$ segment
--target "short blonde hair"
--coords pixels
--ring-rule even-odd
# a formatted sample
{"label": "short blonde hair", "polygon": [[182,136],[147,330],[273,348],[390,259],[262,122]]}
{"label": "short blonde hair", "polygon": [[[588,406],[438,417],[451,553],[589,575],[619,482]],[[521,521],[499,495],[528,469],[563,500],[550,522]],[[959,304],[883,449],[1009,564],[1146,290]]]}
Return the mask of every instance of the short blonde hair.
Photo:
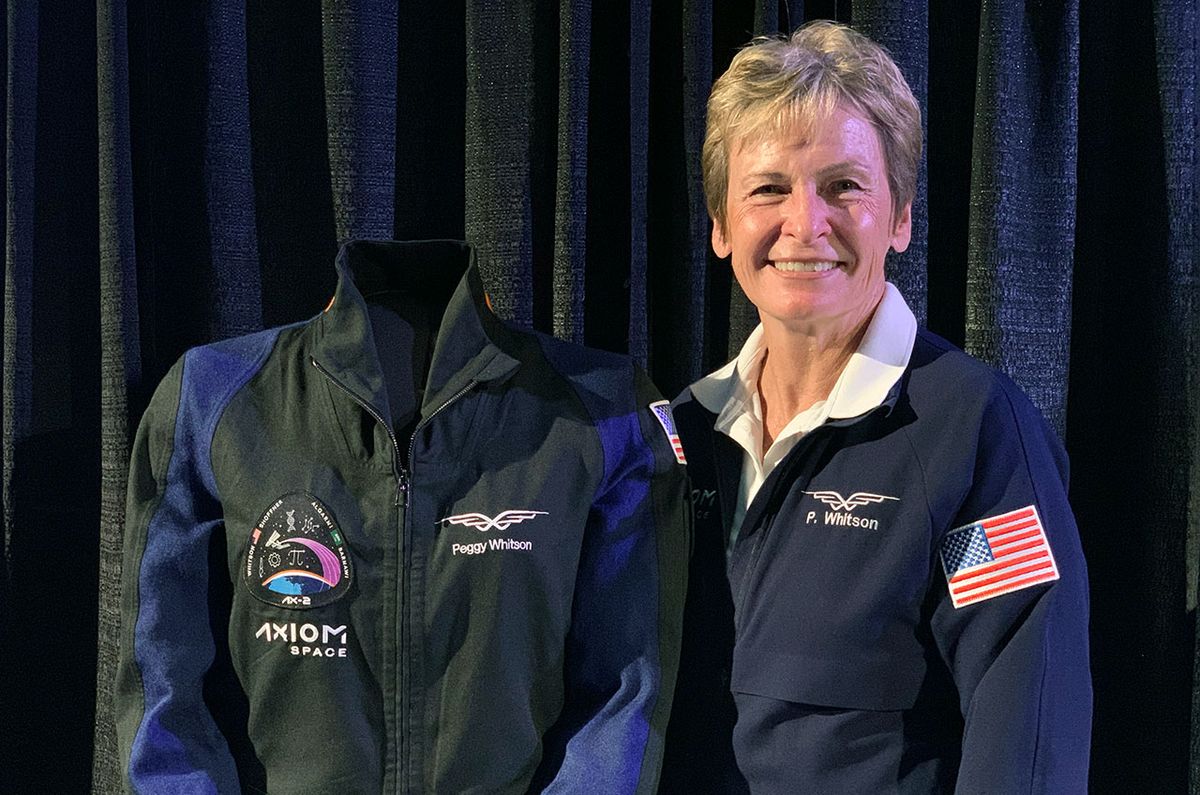
{"label": "short blonde hair", "polygon": [[736,54],[726,72],[714,84],[708,101],[706,133],[702,153],[703,180],[708,212],[724,232],[730,148],[781,133],[788,125],[798,123],[807,128],[842,104],[871,122],[881,138],[895,220],[915,196],[922,141],[921,112],[915,97],[896,64],[884,48],[849,27],[828,21],[816,21],[798,28],[791,36],[758,37]]}

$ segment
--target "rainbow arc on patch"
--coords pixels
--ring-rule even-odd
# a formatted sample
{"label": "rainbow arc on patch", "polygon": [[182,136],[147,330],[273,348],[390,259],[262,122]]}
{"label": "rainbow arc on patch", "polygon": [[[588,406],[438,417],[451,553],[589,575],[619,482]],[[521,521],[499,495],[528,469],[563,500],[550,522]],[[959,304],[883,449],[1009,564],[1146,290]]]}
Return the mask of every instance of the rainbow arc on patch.
{"label": "rainbow arc on patch", "polygon": [[342,574],[340,560],[334,552],[324,545],[310,539],[301,537],[293,537],[284,544],[300,544],[311,550],[317,557],[321,567],[321,573],[296,568],[277,571],[263,581],[262,585],[277,593],[293,595],[309,595],[333,588],[340,582]]}

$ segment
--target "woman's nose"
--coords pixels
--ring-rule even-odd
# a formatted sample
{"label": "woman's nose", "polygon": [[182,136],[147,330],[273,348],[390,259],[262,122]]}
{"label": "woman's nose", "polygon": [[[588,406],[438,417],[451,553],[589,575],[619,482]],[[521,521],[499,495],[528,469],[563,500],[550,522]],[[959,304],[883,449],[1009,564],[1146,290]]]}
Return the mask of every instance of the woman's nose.
{"label": "woman's nose", "polygon": [[794,189],[787,197],[782,205],[782,232],[794,237],[800,242],[805,243],[819,239],[830,232],[828,205],[816,191],[811,189]]}

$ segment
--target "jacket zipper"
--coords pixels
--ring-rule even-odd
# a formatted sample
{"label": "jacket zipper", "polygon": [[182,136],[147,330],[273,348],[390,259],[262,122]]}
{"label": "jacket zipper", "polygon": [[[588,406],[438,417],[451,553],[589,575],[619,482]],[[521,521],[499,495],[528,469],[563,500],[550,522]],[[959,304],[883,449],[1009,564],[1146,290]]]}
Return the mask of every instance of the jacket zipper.
{"label": "jacket zipper", "polygon": [[467,385],[450,397],[416,425],[410,438],[408,450],[408,460],[411,466],[415,449],[416,438],[419,431],[423,429],[433,418],[476,386],[478,382],[472,379]]}
{"label": "jacket zipper", "polygon": [[[446,400],[427,416],[417,423],[409,439],[408,454],[409,469],[402,487],[403,499],[402,505],[407,508],[409,500],[409,485],[408,478],[411,474],[417,437],[420,431],[441,412],[476,386],[478,382],[471,380],[468,384]],[[408,705],[411,701],[411,674],[408,666],[405,662],[407,655],[401,654],[401,687],[403,696],[402,711],[407,726]],[[409,518],[409,512],[405,509],[403,521],[404,557],[403,561],[404,587],[408,587],[407,574],[411,567],[411,536]],[[401,625],[401,637],[402,649],[408,649],[411,643],[410,632],[412,620],[404,620]],[[401,769],[411,774],[412,760],[408,759]],[[404,611],[407,612],[412,601],[410,597],[404,601]],[[397,748],[398,757],[404,749]]]}
{"label": "jacket zipper", "polygon": [[[310,357],[310,361],[326,378],[366,411],[377,422],[385,428],[393,448],[392,464],[397,486],[394,506],[403,509],[402,532],[403,564],[399,573],[401,595],[406,597],[409,584],[407,575],[411,565],[411,537],[407,508],[409,504],[411,480],[411,470],[417,435],[430,421],[449,406],[466,394],[479,383],[474,379],[445,401],[416,425],[409,440],[408,451],[408,469],[401,463],[399,442],[391,426],[372,406],[343,384],[314,358]],[[403,620],[400,627],[400,687],[402,699],[397,716],[397,726],[407,730],[407,704],[411,701],[409,691],[411,687],[409,667],[406,663],[406,650],[410,644],[409,632],[411,621]],[[411,768],[411,760],[403,759],[402,731],[397,731],[397,757],[399,761],[398,789],[405,789],[406,772]],[[401,610],[406,612],[412,600],[405,597]]]}
{"label": "jacket zipper", "polygon": [[[401,462],[401,449],[397,438],[391,426],[370,403],[360,397],[331,373],[314,358],[310,357],[312,364],[334,385],[368,413],[374,420],[385,428],[392,446],[392,467],[396,482],[394,505],[398,511],[405,509],[408,502],[409,479],[407,471]],[[396,786],[397,791],[402,791],[405,767],[402,755],[403,745],[401,741],[406,729],[405,702],[405,681],[407,673],[403,650],[406,645],[407,621],[400,621],[400,635],[399,672],[401,701],[396,707],[396,755],[398,768]],[[409,552],[407,511],[404,510],[402,522],[402,537],[403,555],[407,558]],[[397,574],[399,595],[403,595],[407,584],[407,561]],[[405,599],[403,608],[398,604],[398,612],[406,609],[407,603]]]}

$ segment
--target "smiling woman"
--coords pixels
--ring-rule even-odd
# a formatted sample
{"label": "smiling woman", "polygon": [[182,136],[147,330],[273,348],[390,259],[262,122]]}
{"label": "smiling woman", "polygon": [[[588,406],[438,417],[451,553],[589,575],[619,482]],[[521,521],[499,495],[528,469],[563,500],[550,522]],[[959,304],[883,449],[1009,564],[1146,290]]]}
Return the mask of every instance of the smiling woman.
{"label": "smiling woman", "polygon": [[[668,793],[708,790],[715,776],[731,790],[865,792],[995,791],[1074,792],[1086,790],[1091,702],[1088,659],[1086,570],[1065,486],[1065,457],[1055,434],[1013,382],[922,328],[884,271],[887,254],[909,246],[921,132],[919,106],[883,48],[846,27],[818,21],[786,39],[758,39],[738,54],[711,91],[703,162],[714,252],[731,261],[732,273],[762,320],[734,361],[686,389],[674,405],[696,492],[718,494],[719,509],[697,514],[686,627],[700,628],[704,638],[686,638],[664,780]],[[726,558],[721,574],[695,567]]]}
{"label": "smiling woman", "polygon": [[[762,316],[768,348],[784,346],[789,334],[811,339],[824,347],[852,341],[884,294],[884,259],[889,249],[904,251],[911,234],[911,201],[897,211],[893,210],[882,146],[871,123],[840,105],[822,119],[808,125],[791,124],[776,137],[740,144],[729,159],[729,178],[724,221],[713,225],[712,246],[719,257],[731,257],[734,276]],[[777,356],[766,364],[767,371],[784,365]]]}

